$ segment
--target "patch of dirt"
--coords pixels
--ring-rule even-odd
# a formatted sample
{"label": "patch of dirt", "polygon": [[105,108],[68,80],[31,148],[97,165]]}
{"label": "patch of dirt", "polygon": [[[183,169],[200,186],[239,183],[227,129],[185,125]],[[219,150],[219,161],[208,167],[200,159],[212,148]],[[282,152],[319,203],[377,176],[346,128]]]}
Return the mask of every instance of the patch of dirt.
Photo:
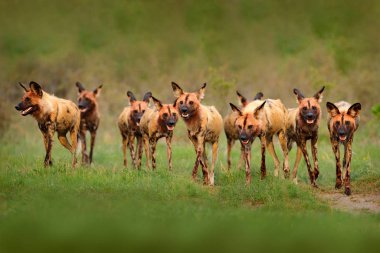
{"label": "patch of dirt", "polygon": [[347,196],[341,192],[326,192],[319,194],[321,198],[329,202],[333,208],[337,209],[356,213],[361,212],[380,213],[380,194],[352,194],[351,196]]}

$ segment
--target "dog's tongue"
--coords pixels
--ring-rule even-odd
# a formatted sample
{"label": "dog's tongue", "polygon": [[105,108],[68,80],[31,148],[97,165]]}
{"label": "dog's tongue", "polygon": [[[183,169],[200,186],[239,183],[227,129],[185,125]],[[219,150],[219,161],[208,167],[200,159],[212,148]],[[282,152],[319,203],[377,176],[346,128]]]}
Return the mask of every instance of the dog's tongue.
{"label": "dog's tongue", "polygon": [[307,120],[308,125],[309,124],[313,124],[314,122],[314,120]]}
{"label": "dog's tongue", "polygon": [[339,136],[339,138],[341,141],[345,141],[346,140],[346,136]]}
{"label": "dog's tongue", "polygon": [[21,112],[22,115],[24,116],[33,108],[31,107],[30,107],[26,109]]}
{"label": "dog's tongue", "polygon": [[245,145],[248,144],[249,140],[245,140],[247,141],[243,141],[241,142]]}
{"label": "dog's tongue", "polygon": [[168,126],[167,124],[167,128],[170,132],[171,131],[174,129],[174,126]]}

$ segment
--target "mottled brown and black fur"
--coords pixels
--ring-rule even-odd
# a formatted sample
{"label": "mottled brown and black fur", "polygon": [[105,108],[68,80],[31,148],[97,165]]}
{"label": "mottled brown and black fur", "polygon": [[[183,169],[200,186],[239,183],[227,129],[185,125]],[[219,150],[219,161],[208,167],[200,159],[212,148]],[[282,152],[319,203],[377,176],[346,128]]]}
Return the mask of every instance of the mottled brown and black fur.
{"label": "mottled brown and black fur", "polygon": [[[142,135],[140,129],[140,121],[148,106],[152,93],[148,92],[146,93],[141,101],[137,100],[132,92],[128,90],[127,95],[129,99],[130,106],[124,108],[123,112],[120,115],[118,121],[118,125],[122,138],[123,152],[124,160],[124,164],[127,168],[127,161],[126,150],[128,145],[130,151],[131,159],[134,167],[139,169],[141,164],[142,150]],[[134,145],[135,139],[137,139],[137,146],[136,151],[138,152],[136,158],[135,154]]]}
{"label": "mottled brown and black fur", "polygon": [[239,115],[235,122],[235,126],[239,134],[239,138],[241,143],[244,148],[244,155],[246,175],[246,181],[248,185],[251,181],[251,147],[256,137],[259,137],[261,142],[261,178],[266,177],[265,152],[267,148],[274,161],[275,165],[274,175],[278,176],[279,172],[280,162],[276,154],[273,143],[273,136],[277,134],[284,155],[283,168],[285,177],[289,175],[288,154],[285,132],[286,128],[287,110],[280,100],[267,99],[264,101],[256,100],[249,103],[241,110],[232,104],[230,104],[233,111],[237,112]]}
{"label": "mottled brown and black fur", "polygon": [[[235,141],[239,139],[239,134],[238,130],[235,125],[235,122],[239,115],[239,113],[235,111],[232,111],[224,117],[224,129],[227,140],[227,166],[229,171],[231,167],[231,150],[235,142]],[[237,91],[236,93],[243,108],[249,103],[247,99]],[[244,160],[244,147],[245,146],[241,145],[241,154],[239,162],[237,168],[240,169],[242,161]],[[263,93],[259,92],[260,93],[257,93],[253,100],[259,100],[263,97]]]}
{"label": "mottled brown and black fur", "polygon": [[[186,125],[188,132],[188,136],[194,146],[196,154],[196,160],[194,166],[192,175],[195,180],[198,168],[201,163],[204,179],[204,183],[207,184],[214,185],[214,172],[215,162],[217,157],[219,137],[223,128],[223,120],[221,116],[214,106],[205,106],[201,104],[201,100],[204,98],[206,83],[196,92],[188,93],[190,92],[184,92],[178,84],[172,82],[172,86],[175,98],[176,96],[175,106],[180,114]],[[212,163],[210,171],[208,170],[207,159],[205,148],[205,143],[210,143],[212,146]]]}
{"label": "mottled brown and black fur", "polygon": [[[99,95],[102,88],[102,85],[101,85],[92,91],[86,90],[80,82],[75,82],[78,89],[78,106],[81,113],[80,134],[80,138],[82,146],[82,163],[87,163],[91,164],[93,160],[93,153],[95,142],[96,135],[100,120],[97,98]],[[87,154],[86,139],[86,132],[89,131],[91,136],[90,151],[90,155]]]}
{"label": "mottled brown and black fur", "polygon": [[152,96],[155,107],[154,109],[148,108],[146,110],[140,121],[140,128],[143,136],[143,140],[146,157],[146,164],[148,168],[150,167],[149,163],[150,157],[152,161],[152,168],[155,169],[156,167],[156,146],[157,142],[160,138],[165,137],[167,146],[167,157],[170,171],[172,168],[172,152],[171,143],[173,135],[174,128],[178,120],[178,113],[176,108],[171,104],[162,104],[159,100]]}
{"label": "mottled brown and black fur", "polygon": [[[39,84],[33,81],[29,85],[29,90],[24,85],[20,83],[25,92],[21,102],[15,107],[23,116],[32,115],[37,120],[39,128],[43,135],[44,144],[46,152],[44,163],[45,167],[52,165],[51,153],[54,133],[57,132],[60,143],[72,153],[72,166],[74,167],[76,163],[76,157],[77,139],[80,123],[80,113],[78,108],[74,102],[56,97],[45,92]],[[71,145],[68,141],[66,135],[70,131]]]}
{"label": "mottled brown and black fur", "polygon": [[[293,91],[297,98],[298,104],[297,108],[288,109],[287,135],[288,145],[289,151],[295,141],[297,145],[297,152],[296,159],[293,170],[293,181],[297,184],[297,173],[298,167],[302,154],[303,154],[306,163],[311,184],[316,187],[316,180],[319,174],[317,151],[318,132],[321,116],[320,102],[322,101],[322,94],[324,90],[323,86],[320,91],[319,91],[312,97],[305,98],[303,94],[298,89],[294,89]],[[314,171],[311,170],[311,165],[306,145],[307,140],[311,140],[311,149],[314,162]]]}
{"label": "mottled brown and black fur", "polygon": [[350,183],[350,178],[351,170],[350,168],[352,156],[352,144],[355,131],[358,129],[360,119],[359,114],[361,110],[361,103],[356,103],[352,105],[345,101],[341,101],[335,104],[328,102],[326,104],[327,110],[329,114],[328,117],[327,124],[330,135],[330,139],[335,157],[336,161],[336,183],[335,188],[339,190],[342,186],[342,173],[340,160],[340,156],[339,143],[342,143],[344,146],[344,151],[343,166],[344,174],[343,178],[345,187],[345,194],[350,196],[351,192]]}

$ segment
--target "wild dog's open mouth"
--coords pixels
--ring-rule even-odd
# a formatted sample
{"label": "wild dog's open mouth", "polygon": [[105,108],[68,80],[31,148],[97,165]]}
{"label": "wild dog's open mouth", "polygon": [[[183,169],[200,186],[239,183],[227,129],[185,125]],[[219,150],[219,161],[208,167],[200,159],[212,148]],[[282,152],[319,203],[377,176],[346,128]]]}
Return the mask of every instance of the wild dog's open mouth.
{"label": "wild dog's open mouth", "polygon": [[314,120],[312,119],[308,119],[306,120],[307,124],[313,124],[314,122]]}
{"label": "wild dog's open mouth", "polygon": [[86,112],[88,109],[89,108],[80,108],[80,112]]}
{"label": "wild dog's open mouth", "polygon": [[189,116],[189,114],[187,113],[183,113],[180,115],[184,118],[188,118]]}
{"label": "wild dog's open mouth", "polygon": [[174,130],[174,126],[172,126],[166,125],[168,130],[171,131],[173,131]]}
{"label": "wild dog's open mouth", "polygon": [[245,141],[241,140],[241,142],[244,146],[245,145],[249,143],[249,140],[243,140]]}
{"label": "wild dog's open mouth", "polygon": [[139,126],[140,126],[140,122],[136,122],[136,125]]}
{"label": "wild dog's open mouth", "polygon": [[25,116],[27,115],[32,111],[33,107],[34,106],[31,106],[21,112],[22,115]]}
{"label": "wild dog's open mouth", "polygon": [[341,141],[345,141],[346,140],[346,136],[345,135],[343,136],[339,136],[339,138]]}

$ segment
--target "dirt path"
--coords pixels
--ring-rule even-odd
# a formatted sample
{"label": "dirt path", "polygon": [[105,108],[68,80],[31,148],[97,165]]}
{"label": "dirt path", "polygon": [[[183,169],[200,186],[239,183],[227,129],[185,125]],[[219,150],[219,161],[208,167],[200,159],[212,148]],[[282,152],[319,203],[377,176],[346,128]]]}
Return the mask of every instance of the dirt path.
{"label": "dirt path", "polygon": [[347,196],[340,192],[324,192],[319,194],[321,198],[329,202],[333,208],[345,211],[354,212],[361,212],[380,213],[380,194],[354,194],[350,196]]}

